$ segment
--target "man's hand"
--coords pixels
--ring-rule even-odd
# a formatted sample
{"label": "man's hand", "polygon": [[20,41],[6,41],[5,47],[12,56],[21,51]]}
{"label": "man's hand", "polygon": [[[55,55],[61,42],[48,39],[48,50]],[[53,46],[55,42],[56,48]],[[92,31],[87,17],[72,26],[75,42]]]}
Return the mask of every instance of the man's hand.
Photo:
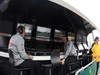
{"label": "man's hand", "polygon": [[65,64],[65,60],[64,59],[60,60],[59,64],[60,63],[61,64]]}
{"label": "man's hand", "polygon": [[29,59],[33,59],[33,56],[31,55],[29,55]]}

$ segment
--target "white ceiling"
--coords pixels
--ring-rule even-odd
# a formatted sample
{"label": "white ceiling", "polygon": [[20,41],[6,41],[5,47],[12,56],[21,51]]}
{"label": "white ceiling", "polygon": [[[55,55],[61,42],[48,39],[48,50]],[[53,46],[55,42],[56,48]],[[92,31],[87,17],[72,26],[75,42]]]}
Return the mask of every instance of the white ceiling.
{"label": "white ceiling", "polygon": [[100,25],[99,27],[100,23],[100,0],[49,0],[51,1],[61,5],[71,10],[76,13],[82,17],[95,27],[100,30]]}

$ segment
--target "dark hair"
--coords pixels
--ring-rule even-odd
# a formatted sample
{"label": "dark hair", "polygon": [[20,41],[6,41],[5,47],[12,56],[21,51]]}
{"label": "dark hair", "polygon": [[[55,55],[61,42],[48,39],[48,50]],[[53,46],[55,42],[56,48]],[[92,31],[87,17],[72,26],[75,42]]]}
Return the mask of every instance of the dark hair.
{"label": "dark hair", "polygon": [[99,40],[99,37],[95,37],[94,41]]}
{"label": "dark hair", "polygon": [[18,26],[17,28],[17,32],[21,34],[24,32],[22,31],[26,28],[23,26]]}

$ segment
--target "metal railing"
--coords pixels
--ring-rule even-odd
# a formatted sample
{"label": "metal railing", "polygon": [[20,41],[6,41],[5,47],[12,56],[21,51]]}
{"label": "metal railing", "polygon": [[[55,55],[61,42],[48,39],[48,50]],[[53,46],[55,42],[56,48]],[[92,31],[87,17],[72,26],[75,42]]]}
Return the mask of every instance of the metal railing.
{"label": "metal railing", "polygon": [[[88,64],[80,69],[74,74],[76,75],[80,75],[80,73],[84,71],[85,73],[85,69],[92,65],[92,64],[97,61],[94,60]],[[94,73],[94,75],[95,75],[95,74]]]}

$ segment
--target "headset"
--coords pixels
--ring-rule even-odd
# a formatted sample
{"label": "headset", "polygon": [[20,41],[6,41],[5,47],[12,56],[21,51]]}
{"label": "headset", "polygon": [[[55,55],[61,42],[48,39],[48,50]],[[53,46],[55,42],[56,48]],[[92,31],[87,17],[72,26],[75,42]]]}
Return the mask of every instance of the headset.
{"label": "headset", "polygon": [[18,26],[17,28],[17,32],[21,34],[24,32],[25,28],[24,26]]}

